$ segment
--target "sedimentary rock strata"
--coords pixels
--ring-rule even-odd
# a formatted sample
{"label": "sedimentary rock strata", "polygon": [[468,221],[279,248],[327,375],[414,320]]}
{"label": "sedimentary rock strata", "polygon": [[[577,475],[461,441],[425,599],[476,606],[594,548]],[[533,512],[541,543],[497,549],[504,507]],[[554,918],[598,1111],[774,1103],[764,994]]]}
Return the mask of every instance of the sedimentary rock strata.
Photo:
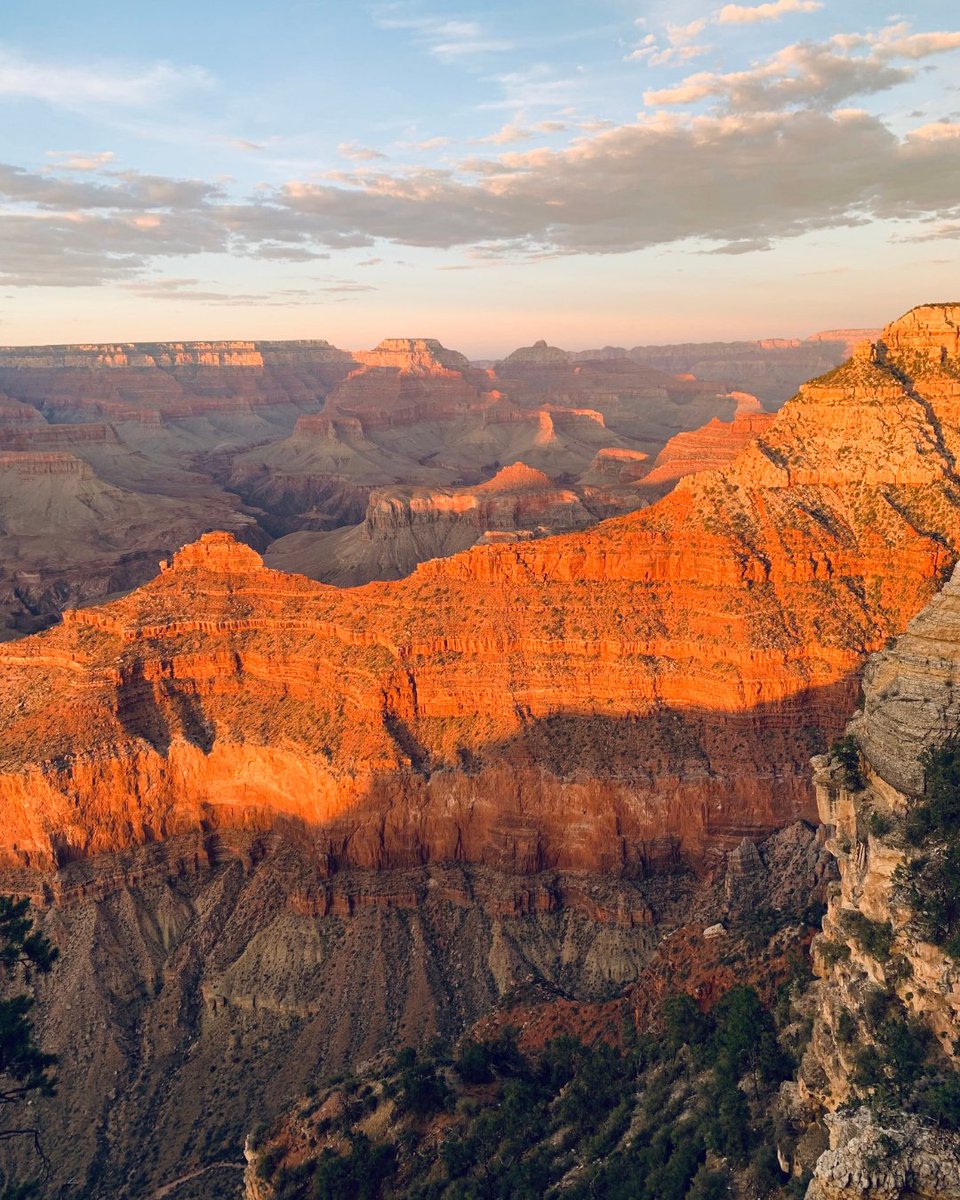
{"label": "sedimentary rock strata", "polygon": [[806,759],[838,730],[856,695],[863,658],[904,625],[937,588],[960,542],[960,501],[954,467],[960,387],[949,360],[910,378],[890,352],[865,353],[809,387],[727,469],[690,476],[657,505],[579,534],[487,547],[423,565],[406,580],[343,592],[263,569],[256,554],[222,534],[178,553],[158,579],[116,604],[72,612],[58,629],[0,651],[0,686],[8,719],[1,730],[4,851],[9,860],[48,864],[197,827],[264,826],[282,819],[301,823],[329,863],[384,867],[458,858],[528,871],[544,866],[630,870],[682,848],[694,854],[814,813]]}

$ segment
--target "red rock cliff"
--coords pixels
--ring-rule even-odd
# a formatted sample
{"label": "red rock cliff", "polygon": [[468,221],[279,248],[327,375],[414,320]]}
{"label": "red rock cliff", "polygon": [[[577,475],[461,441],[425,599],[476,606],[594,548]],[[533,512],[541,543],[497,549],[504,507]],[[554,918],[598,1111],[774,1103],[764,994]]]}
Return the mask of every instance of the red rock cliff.
{"label": "red rock cliff", "polygon": [[533,543],[486,547],[421,567],[406,580],[342,591],[263,569],[256,554],[223,534],[210,535],[178,554],[156,580],[114,604],[69,613],[59,628],[0,649],[0,826],[5,856],[42,863],[160,837],[184,828],[298,822],[328,862],[386,866],[437,859],[467,859],[527,869],[543,865],[629,869],[681,842],[694,851],[814,813],[806,766],[810,753],[836,732],[854,700],[861,662],[927,602],[960,546],[960,367],[950,346],[942,358],[925,353],[915,376],[909,332],[925,314],[919,310],[886,329],[883,344],[808,386],[729,467],[688,477],[661,503],[590,530]]}

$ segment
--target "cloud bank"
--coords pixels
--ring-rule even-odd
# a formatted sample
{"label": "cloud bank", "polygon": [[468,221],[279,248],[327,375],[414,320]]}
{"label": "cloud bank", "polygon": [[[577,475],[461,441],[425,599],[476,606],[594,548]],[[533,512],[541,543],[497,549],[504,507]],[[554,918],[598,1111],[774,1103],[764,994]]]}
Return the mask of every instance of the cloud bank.
{"label": "cloud bank", "polygon": [[[916,223],[903,236],[951,236],[960,218],[960,128],[948,119],[930,121],[900,136],[881,118],[848,105],[854,97],[880,92],[911,78],[920,59],[960,47],[960,32],[912,33],[901,24],[876,33],[793,44],[742,72],[693,74],[675,86],[647,94],[648,109],[629,124],[592,126],[564,148],[507,149],[510,143],[529,140],[530,130],[510,122],[484,140],[498,149],[495,157],[464,158],[443,167],[401,166],[371,148],[344,142],[339,152],[363,166],[318,178],[260,187],[244,197],[223,184],[116,170],[108,153],[54,156],[50,165],[36,173],[0,163],[0,282],[15,286],[70,286],[142,281],[163,261],[216,253],[297,264],[327,257],[334,251],[387,243],[444,250],[461,247],[480,260],[586,254],[615,254],[695,240],[714,253],[747,253],[813,231],[890,220]],[[673,47],[693,45],[702,28],[698,21],[670,32]],[[790,11],[784,1],[759,8]],[[707,105],[706,111],[686,112],[690,104]]]}

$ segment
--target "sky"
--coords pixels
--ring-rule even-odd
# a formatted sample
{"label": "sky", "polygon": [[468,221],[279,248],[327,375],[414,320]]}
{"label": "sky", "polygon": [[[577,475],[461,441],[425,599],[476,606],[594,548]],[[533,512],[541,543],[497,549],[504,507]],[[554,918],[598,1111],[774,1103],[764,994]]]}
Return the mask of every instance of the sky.
{"label": "sky", "polygon": [[368,348],[386,336],[431,336],[474,357],[494,357],[541,337],[566,348],[810,334],[823,328],[880,326],[919,302],[960,298],[960,11],[941,0],[888,10],[873,0],[772,0],[740,4],[691,0],[544,0],[447,3],[442,0],[163,0],[6,0],[0,32],[0,344],[224,338],[325,338],[348,349]]}

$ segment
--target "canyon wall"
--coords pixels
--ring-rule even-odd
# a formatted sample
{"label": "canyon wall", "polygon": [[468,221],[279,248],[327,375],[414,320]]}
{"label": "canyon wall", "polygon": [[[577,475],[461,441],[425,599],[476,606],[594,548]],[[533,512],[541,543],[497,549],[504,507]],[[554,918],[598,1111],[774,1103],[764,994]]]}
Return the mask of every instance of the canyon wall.
{"label": "canyon wall", "polygon": [[[932,837],[917,837],[916,815],[927,799],[923,753],[951,745],[960,727],[956,690],[960,680],[960,569],[890,647],[872,658],[865,672],[863,706],[848,726],[848,740],[840,750],[813,760],[819,812],[829,834],[827,845],[840,863],[841,881],[832,890],[821,936],[813,944],[814,961],[820,978],[813,1038],[800,1073],[800,1098],[826,1115],[831,1147],[817,1163],[807,1200],[842,1200],[891,1196],[929,1200],[960,1197],[960,1137],[929,1108],[929,1096],[960,1069],[960,961],[928,930],[920,912],[940,894],[931,870],[949,850],[950,830],[932,828]],[[919,1084],[915,1054],[926,1059]],[[948,925],[951,901],[941,896]]]}
{"label": "canyon wall", "polygon": [[[195,828],[267,827],[279,819],[301,823],[329,866],[391,867],[463,859],[523,872],[548,867],[636,872],[683,849],[693,857],[815,813],[806,761],[835,735],[854,700],[862,661],[924,606],[954,561],[960,536],[960,491],[953,464],[960,445],[960,381],[948,346],[944,361],[924,355],[922,372],[878,346],[808,386],[728,468],[690,476],[661,502],[583,533],[478,548],[421,566],[406,580],[345,591],[265,570],[256,554],[227,535],[212,535],[179,553],[158,579],[112,605],[69,612],[61,627],[0,650],[2,851],[9,861],[46,866]],[[910,327],[936,328],[940,308],[910,316]],[[886,346],[906,336],[897,321],[887,330]]]}

